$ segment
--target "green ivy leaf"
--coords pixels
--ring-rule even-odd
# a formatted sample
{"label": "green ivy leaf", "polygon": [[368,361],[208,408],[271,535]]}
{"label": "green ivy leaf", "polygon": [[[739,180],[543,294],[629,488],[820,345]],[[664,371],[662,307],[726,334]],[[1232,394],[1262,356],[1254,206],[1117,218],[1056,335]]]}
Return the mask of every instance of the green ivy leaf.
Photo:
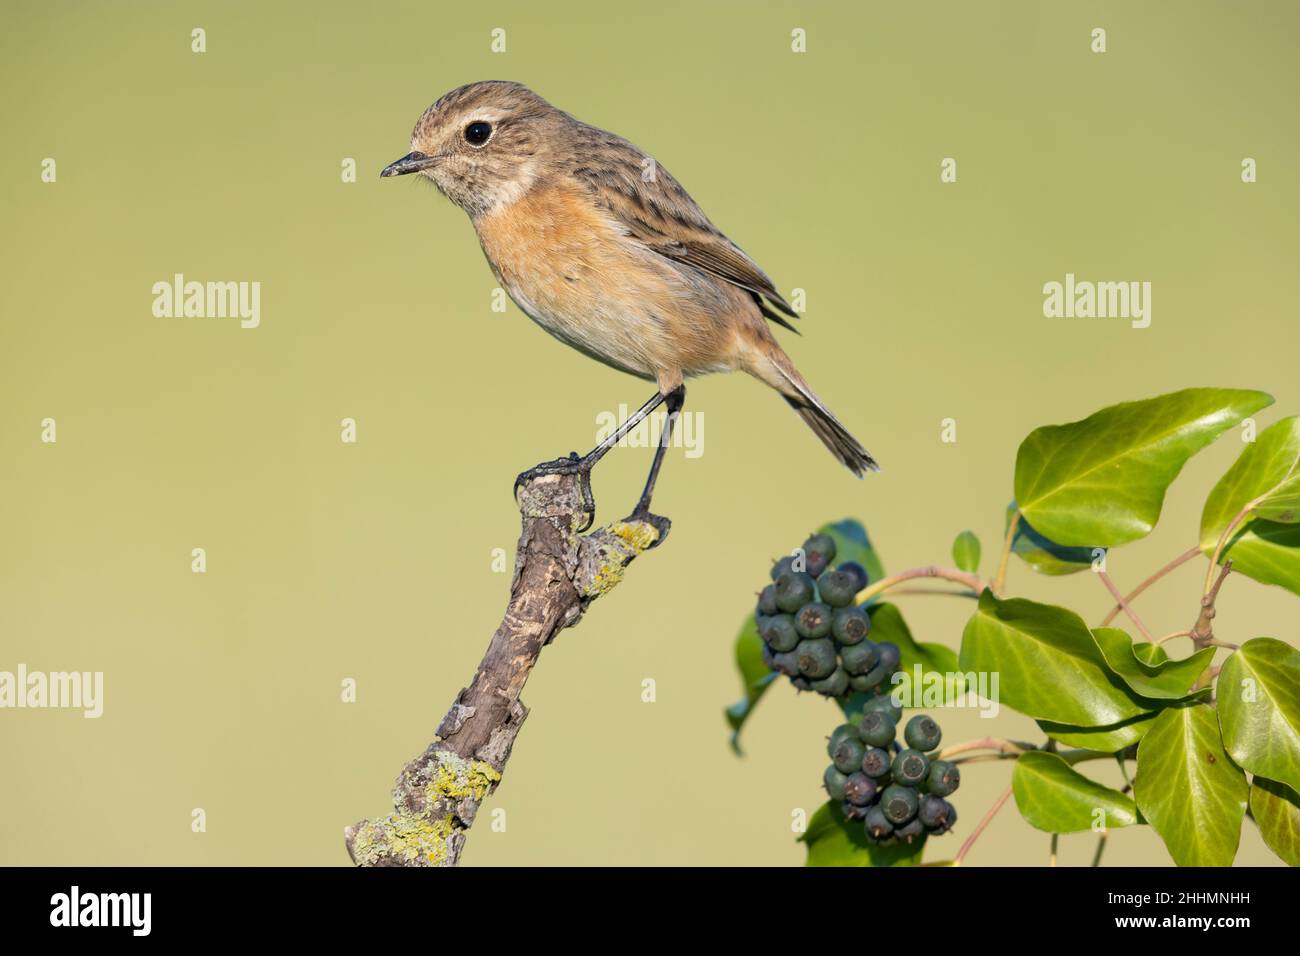
{"label": "green ivy leaf", "polygon": [[1137,645],[1123,629],[1111,627],[1094,628],[1092,634],[1108,665],[1134,692],[1146,698],[1167,699],[1182,699],[1189,696],[1193,685],[1208,666],[1215,653],[1214,647],[1207,647],[1182,660],[1171,660],[1159,645],[1145,642]]}
{"label": "green ivy leaf", "polygon": [[[1093,547],[1067,547],[1056,543],[1037,532],[1022,514],[1013,539],[1012,550],[1036,572],[1050,576],[1062,576],[1090,569],[1095,556]],[[1010,526],[1010,522],[1019,509],[1014,500],[1007,509],[1004,527],[1004,536]]]}
{"label": "green ivy leaf", "polygon": [[987,590],[981,595],[978,608],[965,626],[959,663],[961,671],[998,673],[1000,701],[1029,717],[1082,727],[1099,727],[1123,722],[1153,709],[1156,705],[1136,699],[1117,675],[1110,671],[1086,624],[1078,615],[1066,609],[1021,599],[1000,600]]}
{"label": "green ivy leaf", "polygon": [[912,866],[919,863],[924,849],[925,837],[921,837],[910,843],[897,842],[883,848],[868,842],[863,825],[846,819],[838,805],[833,800],[820,807],[814,814],[805,833],[798,838],[807,845],[806,866],[813,867],[885,867]]}
{"label": "green ivy leaf", "polygon": [[1059,755],[1037,751],[1022,754],[1016,761],[1012,777],[1013,793],[1021,816],[1035,828],[1051,833],[1071,833],[1103,828],[1108,829],[1128,826],[1139,822],[1136,804],[1126,795],[1097,783],[1081,774]]}
{"label": "green ivy leaf", "polygon": [[1300,595],[1300,524],[1296,524],[1295,507],[1297,461],[1300,456],[1300,415],[1276,422],[1258,434],[1255,441],[1247,444],[1237,460],[1214,487],[1207,499],[1202,513],[1200,545],[1204,553],[1212,557],[1226,528],[1247,504],[1262,497],[1268,504],[1256,508],[1253,516],[1237,529],[1223,554],[1223,559],[1231,558],[1234,569],[1263,583],[1278,585]]}
{"label": "green ivy leaf", "polygon": [[1194,388],[1140,401],[1119,404],[1100,410],[1082,421],[1036,429],[1022,442],[1017,455],[1014,486],[1021,513],[1046,537],[1066,545],[1111,547],[1142,538],[1152,530],[1160,515],[1165,493],[1188,459],[1226,429],[1274,401],[1267,393],[1248,390]]}
{"label": "green ivy leaf", "polygon": [[1300,794],[1281,783],[1257,776],[1252,781],[1250,793],[1250,808],[1265,843],[1278,857],[1291,866],[1300,866]]}
{"label": "green ivy leaf", "polygon": [[1262,518],[1279,523],[1292,524],[1300,521],[1300,473],[1295,469],[1300,459],[1292,464],[1292,472],[1286,480],[1281,482],[1260,499],[1252,513]]}
{"label": "green ivy leaf", "polygon": [[[952,700],[964,692],[964,681],[960,671],[956,652],[942,644],[916,641],[897,606],[889,603],[880,603],[867,608],[872,621],[871,640],[875,642],[892,642],[900,648],[900,670],[907,678],[892,687],[883,688],[889,692],[898,689],[902,699],[910,704],[910,687],[919,666],[922,680],[921,689],[923,693],[927,685],[926,676],[935,673],[943,675],[945,700]],[[860,711],[863,703],[872,694],[856,694],[850,697],[844,709],[847,716]]]}
{"label": "green ivy leaf", "polygon": [[981,553],[981,547],[978,537],[971,531],[967,530],[960,533],[954,541],[952,550],[954,562],[957,568],[970,573],[974,573],[978,571]]}
{"label": "green ivy leaf", "polygon": [[1271,638],[1256,638],[1245,643],[1224,661],[1217,683],[1219,720],[1226,749],[1236,763],[1250,772],[1300,789],[1300,651],[1281,641]]}
{"label": "green ivy leaf", "polygon": [[778,675],[768,668],[762,657],[763,643],[757,631],[756,619],[751,614],[735,641],[735,660],[737,669],[740,673],[744,698],[725,709],[725,714],[732,731],[730,741],[733,751],[738,755],[742,754],[739,740],[741,729],[758,701]]}
{"label": "green ivy leaf", "polygon": [[1171,706],[1161,712],[1139,745],[1137,775],[1134,782],[1136,803],[1145,819],[1155,828],[1179,866],[1230,866],[1237,852],[1249,790],[1244,773],[1229,758],[1222,745],[1214,709],[1205,703]]}
{"label": "green ivy leaf", "polygon": [[1159,713],[1153,711],[1110,725],[1094,727],[1082,727],[1041,720],[1037,721],[1038,725],[1049,737],[1068,746],[1114,754],[1140,741],[1150,728]]}

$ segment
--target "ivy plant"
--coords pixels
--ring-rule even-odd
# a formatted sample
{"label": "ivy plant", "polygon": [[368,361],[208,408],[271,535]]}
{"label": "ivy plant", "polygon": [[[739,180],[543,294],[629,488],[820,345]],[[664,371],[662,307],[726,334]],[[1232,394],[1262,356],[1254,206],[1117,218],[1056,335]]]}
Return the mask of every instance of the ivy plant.
{"label": "ivy plant", "polygon": [[[943,746],[933,756],[957,764],[1014,760],[1009,786],[992,807],[964,810],[965,832],[959,850],[927,865],[960,865],[993,815],[1011,800],[1028,826],[1053,835],[1083,831],[1098,833],[1097,863],[1109,831],[1141,825],[1154,828],[1178,866],[1231,865],[1248,818],[1269,848],[1288,864],[1300,866],[1300,650],[1287,641],[1261,635],[1237,645],[1216,638],[1216,601],[1227,580],[1241,576],[1300,595],[1300,416],[1285,418],[1256,433],[1252,416],[1274,401],[1262,391],[1194,388],[1102,409],[1079,421],[1034,429],[1019,446],[1002,541],[988,577],[980,577],[981,542],[967,530],[952,542],[952,561],[888,574],[862,523],[847,519],[820,528],[836,542],[837,560],[854,562],[867,571],[868,583],[855,600],[870,616],[872,639],[896,644],[900,659],[893,704],[908,708],[922,699],[906,692],[919,675],[940,706],[965,692],[997,695],[997,702],[1036,720],[1042,740],[1017,741],[993,737]],[[1105,569],[1108,552],[1153,533],[1168,490],[1190,458],[1228,430],[1240,428],[1244,449],[1205,498],[1196,543],[1125,592]],[[877,846],[833,799],[816,811],[802,836],[809,865],[893,866],[922,864],[926,840]],[[974,601],[956,652],[948,642],[918,642],[890,594],[925,577]],[[1047,577],[1091,572],[1110,595],[1111,612],[1094,623],[1065,606],[1028,600],[1008,593],[1009,566],[1016,560]],[[778,678],[751,613],[734,645],[745,696],[725,711],[737,754],[745,720]],[[1206,564],[1200,588],[1187,596],[1187,617],[1176,631],[1151,629],[1140,612],[1140,595],[1177,568],[1198,560]],[[1099,762],[1119,763],[1126,784],[1118,790],[1088,776]],[[848,690],[835,700],[851,720],[862,713],[861,695]]]}

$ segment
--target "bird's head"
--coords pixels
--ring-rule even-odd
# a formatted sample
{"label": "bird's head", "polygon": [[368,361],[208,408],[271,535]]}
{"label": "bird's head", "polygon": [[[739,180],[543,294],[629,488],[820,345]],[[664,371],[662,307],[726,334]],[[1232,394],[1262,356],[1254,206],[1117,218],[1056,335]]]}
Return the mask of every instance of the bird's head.
{"label": "bird's head", "polygon": [[410,153],[386,167],[380,175],[386,177],[416,173],[429,179],[451,200],[475,218],[522,196],[543,171],[550,129],[568,118],[522,84],[506,81],[482,81],[459,87],[441,97],[423,113],[412,132]]}

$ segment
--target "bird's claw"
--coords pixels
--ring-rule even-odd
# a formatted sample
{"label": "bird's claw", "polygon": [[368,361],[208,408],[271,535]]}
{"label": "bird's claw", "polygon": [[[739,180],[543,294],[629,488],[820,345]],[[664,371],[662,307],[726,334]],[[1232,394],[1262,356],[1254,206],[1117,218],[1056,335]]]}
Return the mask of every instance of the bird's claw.
{"label": "bird's claw", "polygon": [[542,462],[519,474],[515,479],[514,490],[516,497],[521,486],[540,477],[555,475],[575,475],[579,477],[578,483],[586,518],[584,526],[578,529],[579,533],[584,532],[589,529],[594,521],[595,511],[595,504],[590,484],[590,475],[594,463],[580,456],[575,452],[571,452],[568,456]]}
{"label": "bird's claw", "polygon": [[634,511],[624,519],[624,523],[633,523],[640,522],[648,524],[655,528],[657,532],[657,537],[647,550],[651,550],[663,543],[671,528],[671,522],[669,518],[651,513],[648,508],[639,505]]}

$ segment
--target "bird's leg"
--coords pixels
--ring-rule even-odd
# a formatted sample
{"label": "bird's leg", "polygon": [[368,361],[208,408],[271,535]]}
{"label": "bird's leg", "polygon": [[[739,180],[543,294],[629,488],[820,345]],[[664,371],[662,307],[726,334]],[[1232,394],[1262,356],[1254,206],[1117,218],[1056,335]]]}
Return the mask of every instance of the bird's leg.
{"label": "bird's leg", "polygon": [[521,484],[542,476],[556,474],[577,475],[581,477],[580,485],[586,510],[594,518],[595,505],[590,486],[590,473],[595,464],[612,448],[661,404],[672,399],[657,391],[653,397],[642,405],[630,418],[581,458],[573,451],[569,456],[541,463],[516,476],[515,487],[516,492]]}
{"label": "bird's leg", "polygon": [[663,432],[656,450],[643,492],[629,519],[645,521],[655,525],[660,531],[660,542],[666,536],[669,526],[668,519],[652,514],[649,509],[657,478],[676,422],[684,405],[686,390],[684,384],[676,387],[666,396],[667,416]]}

